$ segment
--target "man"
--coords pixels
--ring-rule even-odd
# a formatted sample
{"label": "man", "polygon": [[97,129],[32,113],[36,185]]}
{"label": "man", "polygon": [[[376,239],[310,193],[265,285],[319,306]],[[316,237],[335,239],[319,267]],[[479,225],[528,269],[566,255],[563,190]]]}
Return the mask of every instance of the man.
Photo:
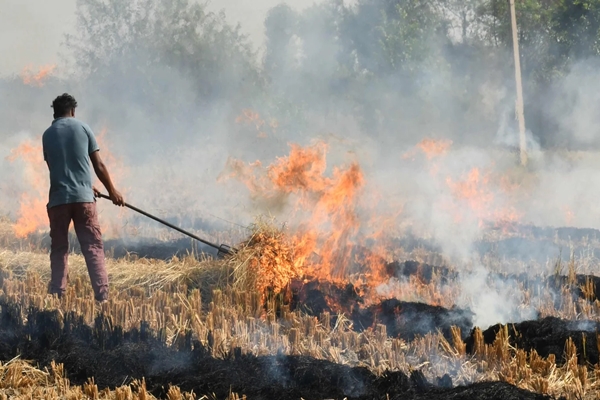
{"label": "man", "polygon": [[50,225],[51,249],[50,257],[51,277],[49,292],[60,297],[64,294],[67,284],[68,262],[68,231],[71,219],[85,259],[96,300],[103,303],[108,300],[108,277],[105,265],[103,243],[96,210],[95,197],[99,192],[92,184],[92,166],[97,176],[106,188],[113,203],[120,206],[124,204],[123,197],[114,187],[107,169],[100,156],[98,146],[92,130],[84,123],[74,118],[77,105],[75,98],[66,93],[53,100],[54,118],[52,124],[44,133],[42,138],[44,158],[48,166],[50,174],[50,188],[47,209]]}

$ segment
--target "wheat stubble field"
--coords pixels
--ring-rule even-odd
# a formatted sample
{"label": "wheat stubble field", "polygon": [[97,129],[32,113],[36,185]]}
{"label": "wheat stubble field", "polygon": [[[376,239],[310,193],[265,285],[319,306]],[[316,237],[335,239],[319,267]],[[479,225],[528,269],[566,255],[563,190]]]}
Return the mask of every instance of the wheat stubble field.
{"label": "wheat stubble field", "polygon": [[560,243],[568,234],[572,256],[554,259],[551,273],[538,272],[531,264],[520,274],[507,274],[499,258],[489,260],[487,281],[510,282],[513,291],[522,295],[523,302],[518,308],[530,319],[478,328],[473,311],[454,305],[461,290],[457,283],[468,267],[457,270],[424,246],[404,250],[405,258],[386,263],[383,271],[396,286],[395,297],[373,297],[368,282],[295,275],[289,271],[296,255],[287,230],[265,222],[258,222],[238,253],[223,260],[196,254],[162,259],[143,258],[143,254],[107,259],[112,286],[109,304],[95,305],[82,256],[71,254],[69,293],[61,300],[47,295],[48,257],[39,235],[25,239],[15,238],[10,221],[3,221],[0,256],[0,398],[100,398],[104,399],[185,398],[350,398],[482,398],[596,398],[600,392],[598,281],[590,272],[594,265],[595,243],[592,230],[547,230],[519,227],[502,238],[486,238],[497,247],[519,234],[531,241]]}

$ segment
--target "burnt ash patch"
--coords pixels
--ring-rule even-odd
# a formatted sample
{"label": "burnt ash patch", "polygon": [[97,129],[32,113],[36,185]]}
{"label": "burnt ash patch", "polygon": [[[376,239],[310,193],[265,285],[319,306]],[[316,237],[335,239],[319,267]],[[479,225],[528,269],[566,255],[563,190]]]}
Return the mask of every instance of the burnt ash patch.
{"label": "burnt ash patch", "polygon": [[[319,316],[326,311],[331,314],[330,322],[334,325],[337,321],[337,314],[341,313],[351,320],[356,331],[361,331],[385,324],[387,336],[410,340],[428,333],[440,331],[447,339],[451,338],[451,326],[460,327],[463,337],[471,347],[473,338],[469,333],[473,327],[473,314],[470,310],[454,307],[450,309],[428,304],[388,299],[367,307],[363,298],[360,294],[362,288],[357,288],[350,284],[342,285],[314,280],[304,283],[296,280],[290,287],[290,293],[283,297],[288,298],[290,309],[304,312],[310,315]],[[577,326],[590,326],[591,322],[575,322],[571,323],[558,319],[544,319],[511,324],[520,334],[511,336],[511,343],[527,350],[534,349],[541,355],[555,354],[559,360],[562,356],[566,339],[571,335],[581,355],[593,364],[599,360],[594,331],[600,331],[600,327],[578,329]],[[563,300],[559,294],[562,287],[568,287],[574,298],[579,297],[593,301],[600,297],[600,277],[585,275],[576,275],[574,283],[569,283],[569,277],[554,275],[547,278],[530,278],[525,273],[516,275],[498,275],[493,278],[516,284],[521,284],[535,296],[550,292],[555,294],[553,298],[555,307],[560,308]],[[388,271],[406,276],[413,274],[426,283],[435,276],[455,279],[454,271],[443,268],[408,261],[388,265]],[[496,325],[484,331],[486,343],[492,344],[500,325]],[[587,294],[581,288],[586,284],[594,290]],[[586,348],[584,353],[582,336],[586,335]]]}
{"label": "burnt ash patch", "polygon": [[[557,363],[562,364],[566,361],[564,355],[566,341],[571,338],[577,349],[578,359],[578,364],[597,364],[599,360],[599,350],[597,344],[596,335],[600,330],[600,323],[588,320],[574,321],[568,321],[553,317],[547,317],[542,319],[508,324],[509,343],[513,346],[528,351],[534,350],[543,357],[547,357],[551,354],[555,354]],[[483,331],[483,337],[486,344],[492,344],[502,326],[501,324],[496,324]],[[466,341],[467,353],[473,353],[474,341],[473,331]]]}
{"label": "burnt ash patch", "polygon": [[[457,387],[452,389],[441,391],[435,389],[425,394],[418,393],[412,398],[416,400],[439,399],[465,400],[476,399],[518,400],[532,399],[532,393],[525,390],[516,388],[508,383],[500,382],[481,382],[472,385]],[[550,399],[549,397],[536,394],[536,398],[543,399],[541,398]],[[391,399],[398,400],[404,399],[401,397],[390,397]]]}
{"label": "burnt ash patch", "polygon": [[[548,281],[555,289],[559,289],[565,286],[569,288],[575,299],[577,297],[593,301],[600,300],[600,277],[592,275],[576,274],[572,280],[568,276],[560,275],[555,275],[548,277]],[[592,288],[591,292],[587,294],[581,289],[588,285]]]}
{"label": "burnt ash patch", "polygon": [[401,262],[396,261],[386,264],[386,273],[391,277],[403,278],[408,278],[412,276],[416,277],[420,281],[425,284],[431,283],[435,277],[439,278],[441,284],[445,284],[458,278],[458,272],[449,268],[445,267],[431,265],[412,260]]}
{"label": "burnt ash patch", "polygon": [[361,307],[364,301],[359,292],[361,290],[350,283],[343,285],[336,284],[329,281],[312,280],[305,282],[298,280],[294,280],[289,287],[289,291],[283,298],[290,298],[290,309],[304,312],[310,315],[318,316],[325,312],[334,314],[341,313],[349,314],[356,308]]}
{"label": "burnt ash patch", "polygon": [[7,361],[19,354],[22,358],[36,361],[42,368],[52,361],[63,363],[72,383],[81,384],[92,376],[100,388],[121,386],[135,379],[145,378],[148,390],[158,397],[165,398],[169,385],[176,385],[187,391],[194,390],[196,394],[213,393],[219,398],[226,398],[231,391],[245,394],[254,399],[312,399],[335,398],[362,399],[497,399],[547,399],[547,397],[529,392],[501,382],[485,382],[463,387],[449,388],[451,381],[448,376],[438,379],[436,385],[430,384],[418,370],[409,376],[401,372],[389,372],[378,378],[364,368],[354,368],[308,357],[279,355],[266,357],[243,355],[237,349],[223,359],[212,359],[207,348],[192,339],[190,333],[168,348],[160,338],[160,333],[152,332],[143,322],[140,328],[125,332],[119,326],[112,326],[109,319],[103,316],[96,317],[95,328],[87,326],[80,317],[70,313],[62,317],[55,311],[30,310],[26,323],[22,319],[18,305],[2,303],[0,307],[0,360]]}
{"label": "burnt ash patch", "polygon": [[359,289],[350,284],[338,285],[325,281],[310,281],[306,283],[296,281],[291,286],[291,293],[290,309],[304,312],[310,315],[319,316],[326,311],[331,314],[331,324],[335,325],[339,314],[343,314],[352,321],[354,330],[358,332],[381,325],[385,325],[388,336],[411,340],[418,336],[439,331],[447,338],[451,338],[451,329],[453,325],[459,327],[465,338],[473,327],[472,319],[474,315],[471,311],[458,308],[447,309],[439,306],[415,302],[407,302],[394,299],[387,299],[373,305],[366,306],[363,298],[359,293]]}
{"label": "burnt ash patch", "polygon": [[360,330],[380,324],[385,325],[388,336],[411,340],[418,336],[423,336],[428,333],[440,331],[447,339],[451,339],[451,327],[455,326],[460,328],[464,338],[473,327],[472,319],[474,314],[468,310],[457,308],[448,309],[444,307],[412,302],[405,302],[394,299],[389,299],[367,308],[356,310],[352,315],[353,322]]}

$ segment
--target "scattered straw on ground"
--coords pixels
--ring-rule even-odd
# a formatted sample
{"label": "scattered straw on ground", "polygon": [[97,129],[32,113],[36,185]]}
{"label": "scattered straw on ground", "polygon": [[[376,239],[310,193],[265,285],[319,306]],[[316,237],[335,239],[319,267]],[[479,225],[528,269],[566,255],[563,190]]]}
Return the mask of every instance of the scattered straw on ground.
{"label": "scattered straw on ground", "polygon": [[[208,283],[215,285],[227,282],[228,274],[223,263],[209,258],[199,260],[191,256],[180,258],[175,257],[167,261],[152,259],[107,259],[106,261],[111,287],[121,291],[134,287],[143,287],[150,290],[157,289],[167,284],[186,282],[193,286]],[[0,270],[10,271],[11,275],[17,278],[23,278],[29,273],[36,273],[44,280],[49,280],[50,276],[49,258],[47,254],[25,251],[0,250]],[[69,275],[70,279],[87,276],[87,268],[83,256],[76,254],[69,254]]]}

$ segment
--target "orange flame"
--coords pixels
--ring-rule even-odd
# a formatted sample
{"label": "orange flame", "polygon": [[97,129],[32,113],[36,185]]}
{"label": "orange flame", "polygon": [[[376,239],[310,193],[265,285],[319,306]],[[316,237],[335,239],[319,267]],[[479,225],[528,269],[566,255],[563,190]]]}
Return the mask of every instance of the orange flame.
{"label": "orange flame", "polygon": [[478,168],[472,168],[464,179],[456,182],[449,177],[447,178],[447,182],[455,198],[465,202],[479,217],[484,215],[488,205],[493,199],[493,195],[488,191],[487,186],[489,182],[489,176],[481,174]]}
{"label": "orange flame", "polygon": [[[234,177],[240,180],[246,185],[254,199],[263,201],[270,206],[282,208],[289,202],[293,205],[294,214],[303,217],[291,234],[294,250],[294,267],[304,276],[332,281],[346,281],[350,279],[372,279],[367,283],[372,286],[378,284],[371,278],[378,276],[383,264],[382,258],[357,255],[358,245],[367,238],[360,234],[359,199],[365,183],[362,171],[357,163],[353,162],[344,167],[334,167],[328,177],[326,160],[327,146],[324,142],[318,142],[311,146],[303,147],[292,145],[288,156],[279,158],[270,166],[263,168],[260,162],[246,164],[238,160],[228,160],[226,170],[229,177]],[[350,271],[348,267],[358,262],[364,268],[360,271]]]}
{"label": "orange flame", "polygon": [[417,146],[425,155],[429,159],[445,154],[452,145],[452,141],[450,140],[442,139],[438,140],[426,138],[417,144]]}
{"label": "orange flame", "polygon": [[441,156],[445,155],[452,145],[452,140],[425,138],[413,148],[402,156],[406,159],[415,159],[416,154],[423,153],[429,164],[429,172],[433,178],[443,180],[450,191],[451,198],[450,202],[443,200],[442,207],[450,212],[455,222],[464,222],[468,219],[474,219],[480,227],[490,224],[494,227],[501,227],[506,228],[518,221],[522,216],[514,207],[504,204],[499,200],[509,200],[505,198],[498,199],[498,193],[507,198],[518,190],[518,186],[511,182],[506,176],[502,176],[498,179],[489,172],[476,167],[471,169],[463,176],[457,179],[451,176],[442,177],[440,169]]}
{"label": "orange flame", "polygon": [[431,175],[437,175],[439,172],[439,164],[435,159],[439,158],[447,153],[453,143],[451,140],[443,139],[436,139],[426,138],[421,141],[411,150],[405,153],[402,157],[404,159],[408,159],[415,160],[417,154],[422,153],[425,155],[426,160],[430,162],[429,171]]}
{"label": "orange flame", "polygon": [[56,69],[56,65],[48,65],[39,67],[37,74],[33,70],[33,65],[28,65],[22,70],[21,74],[22,82],[26,85],[33,86],[42,87],[46,78]]}
{"label": "orange flame", "polygon": [[35,141],[28,139],[12,150],[8,158],[9,162],[14,162],[18,159],[22,159],[25,165],[24,172],[26,183],[31,186],[31,191],[20,194],[19,208],[17,220],[14,229],[15,235],[20,238],[26,237],[48,223],[46,208],[48,188],[47,177],[47,169],[43,159],[41,140]]}
{"label": "orange flame", "polygon": [[[483,226],[487,223],[491,223],[498,227],[517,222],[521,218],[521,214],[515,210],[512,206],[497,204],[496,197],[491,182],[491,174],[488,172],[482,173],[479,168],[473,168],[460,180],[455,181],[451,177],[445,178],[448,185],[454,198],[458,204],[466,205],[470,213],[477,219],[479,226]],[[465,214],[458,211],[454,213],[455,222],[460,222],[464,219]],[[507,189],[506,181],[501,178],[498,190]]]}
{"label": "orange flame", "polygon": [[437,139],[425,138],[416,145],[415,148],[405,153],[403,156],[404,159],[414,159],[417,153],[421,151],[429,161],[439,156],[446,154],[452,145],[453,142],[451,140],[443,139]]}

